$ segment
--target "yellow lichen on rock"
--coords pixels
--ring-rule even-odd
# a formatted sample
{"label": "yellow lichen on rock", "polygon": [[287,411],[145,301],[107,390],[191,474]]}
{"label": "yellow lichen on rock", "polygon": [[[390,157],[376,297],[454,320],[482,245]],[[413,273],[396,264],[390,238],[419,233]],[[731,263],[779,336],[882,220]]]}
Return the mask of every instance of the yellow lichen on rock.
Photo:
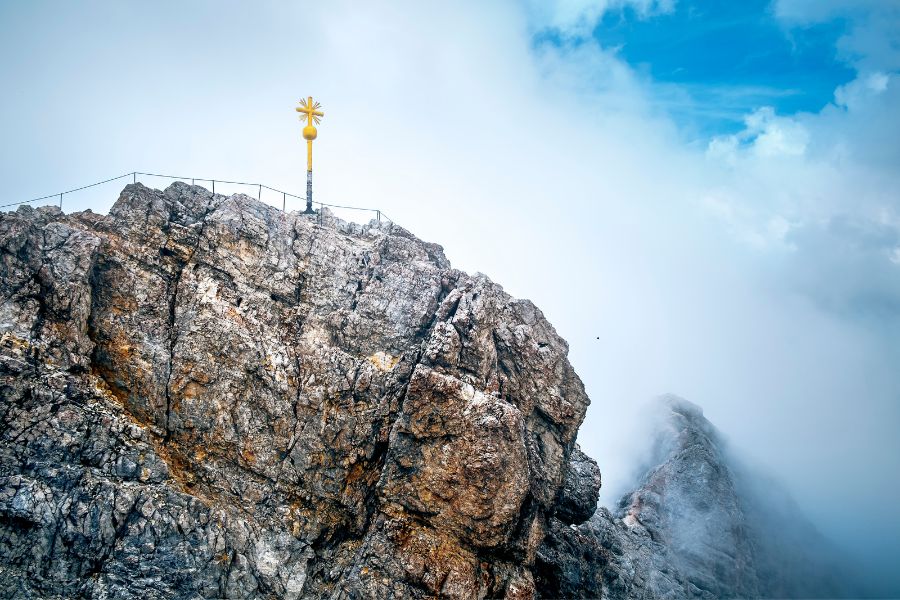
{"label": "yellow lichen on rock", "polygon": [[382,351],[379,351],[368,357],[368,361],[374,366],[381,371],[391,371],[399,362],[400,358],[393,356]]}

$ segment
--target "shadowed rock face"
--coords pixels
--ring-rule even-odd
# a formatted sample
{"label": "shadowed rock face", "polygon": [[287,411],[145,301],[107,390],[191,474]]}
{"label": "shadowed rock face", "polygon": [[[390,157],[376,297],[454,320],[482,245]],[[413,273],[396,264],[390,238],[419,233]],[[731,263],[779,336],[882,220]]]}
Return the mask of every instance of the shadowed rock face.
{"label": "shadowed rock face", "polygon": [[832,547],[803,516],[801,511],[775,481],[750,471],[728,454],[725,443],[697,406],[677,397],[667,397],[660,405],[662,420],[655,439],[651,466],[633,492],[625,495],[615,513],[601,507],[588,521],[576,527],[553,517],[534,569],[539,595],[549,598],[703,598],[815,598],[858,597],[859,591]]}
{"label": "shadowed rock face", "polygon": [[531,569],[551,515],[576,524],[592,514],[600,475],[592,461],[573,448],[589,400],[566,357],[568,347],[531,302],[513,299],[484,277],[452,270],[440,249],[391,224],[349,225],[326,216],[321,223],[298,214],[285,214],[245,196],[213,196],[204,189],[176,183],[163,192],[128,185],[108,216],[24,208],[0,218],[0,596],[123,598],[263,597],[267,598],[532,597],[536,591]]}

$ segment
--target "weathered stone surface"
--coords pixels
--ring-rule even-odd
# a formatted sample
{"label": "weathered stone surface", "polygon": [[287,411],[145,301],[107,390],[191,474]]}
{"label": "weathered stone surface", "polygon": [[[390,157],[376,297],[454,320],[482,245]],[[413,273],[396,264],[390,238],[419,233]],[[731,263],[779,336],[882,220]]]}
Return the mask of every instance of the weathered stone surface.
{"label": "weathered stone surface", "polygon": [[614,514],[602,507],[586,522],[576,527],[552,518],[534,569],[538,592],[545,598],[701,598],[811,598],[858,597],[859,590],[826,541],[803,517],[801,512],[770,479],[761,479],[730,456],[722,439],[697,406],[671,395],[660,406],[665,415],[653,444],[655,451],[650,467],[635,490],[624,497]]}
{"label": "weathered stone surface", "polygon": [[176,183],[163,192],[128,185],[108,216],[26,208],[0,216],[0,584],[2,596],[119,598],[532,597],[536,590],[531,568],[553,512],[575,521],[586,514],[595,470],[574,469],[588,487],[564,482],[588,399],[566,356],[568,347],[532,303],[511,298],[489,279],[452,270],[440,249],[391,224],[350,225],[325,215],[322,221],[280,211],[244,196],[215,196],[203,189]]}
{"label": "weathered stone surface", "polygon": [[176,183],[164,192],[128,185],[108,216],[26,208],[0,216],[0,597],[85,598],[620,598],[832,597],[856,594],[825,542],[776,485],[739,465],[698,406],[669,397],[648,472],[614,511],[596,507],[601,473],[574,442],[589,400],[566,357],[568,347],[532,303],[511,298],[487,278],[454,271],[440,249],[391,224],[352,225],[333,218],[285,214],[245,196],[215,196],[203,189]]}
{"label": "weathered stone surface", "polygon": [[588,521],[578,526],[565,524],[556,519],[552,519],[546,539],[539,552],[534,571],[540,598],[610,598],[667,599],[698,598],[712,600],[715,596],[690,584],[671,564],[668,550],[664,544],[654,540],[644,528],[630,529],[602,506]]}
{"label": "weathered stone surface", "polygon": [[579,524],[589,519],[597,509],[598,496],[601,485],[601,474],[596,462],[581,451],[577,444],[570,457],[562,491],[557,506],[555,517],[567,524]]}

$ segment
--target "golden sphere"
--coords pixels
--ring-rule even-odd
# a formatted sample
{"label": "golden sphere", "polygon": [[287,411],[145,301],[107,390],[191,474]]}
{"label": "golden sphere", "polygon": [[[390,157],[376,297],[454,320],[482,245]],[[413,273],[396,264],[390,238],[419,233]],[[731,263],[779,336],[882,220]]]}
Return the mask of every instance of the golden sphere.
{"label": "golden sphere", "polygon": [[303,137],[307,140],[312,140],[316,139],[317,135],[317,131],[315,127],[311,125],[308,125],[303,128],[303,133],[302,131]]}

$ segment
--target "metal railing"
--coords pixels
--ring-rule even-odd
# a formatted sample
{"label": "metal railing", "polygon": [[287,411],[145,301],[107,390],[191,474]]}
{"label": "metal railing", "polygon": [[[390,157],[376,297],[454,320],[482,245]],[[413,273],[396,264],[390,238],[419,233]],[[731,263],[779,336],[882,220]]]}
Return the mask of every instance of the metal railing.
{"label": "metal railing", "polygon": [[[76,192],[118,180],[130,177],[133,183],[137,183],[139,176],[156,177],[180,181],[190,181],[192,185],[197,185],[196,181],[210,183],[212,193],[215,194],[215,183],[245,186],[257,189],[257,198],[261,203],[264,189],[282,196],[282,211],[286,213],[286,202],[288,197],[305,201],[306,196],[300,196],[259,183],[240,182],[227,180],[193,177],[185,177],[135,171],[115,177],[69,190],[37,198],[0,205],[0,209],[51,199],[59,198],[59,208],[62,209],[64,196]],[[332,204],[314,201],[313,205],[324,207],[375,213],[376,220],[380,223],[383,218],[393,223],[396,222],[379,209]]]}

